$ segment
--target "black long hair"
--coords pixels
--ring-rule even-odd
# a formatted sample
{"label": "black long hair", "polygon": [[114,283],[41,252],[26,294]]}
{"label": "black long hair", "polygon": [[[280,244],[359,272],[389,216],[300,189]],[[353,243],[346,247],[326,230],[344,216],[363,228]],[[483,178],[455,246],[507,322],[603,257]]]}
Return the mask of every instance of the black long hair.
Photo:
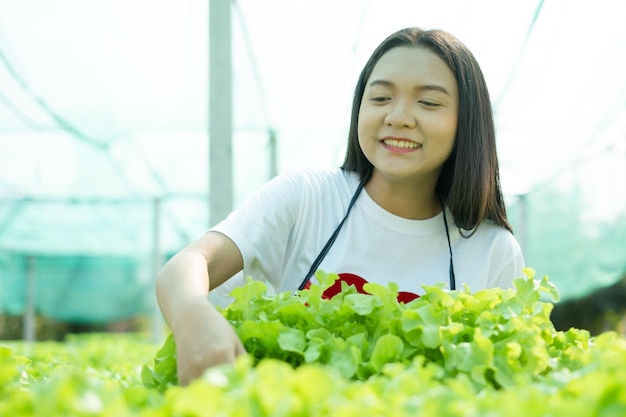
{"label": "black long hair", "polygon": [[400,30],[387,37],[375,50],[362,70],[357,83],[353,100],[351,119],[346,155],[341,168],[358,173],[362,181],[366,181],[372,174],[373,166],[361,150],[358,138],[358,123],[360,107],[366,84],[377,62],[388,50],[402,46],[416,46],[428,48],[440,57],[448,66],[456,78],[459,94],[459,112],[457,130],[452,153],[443,165],[435,190],[453,214],[456,226],[460,229],[473,230],[485,219],[489,219],[512,232],[512,228],[508,221],[499,178],[499,171],[492,108],[487,86],[479,65],[470,50],[451,34],[441,30],[425,30],[413,27]]}

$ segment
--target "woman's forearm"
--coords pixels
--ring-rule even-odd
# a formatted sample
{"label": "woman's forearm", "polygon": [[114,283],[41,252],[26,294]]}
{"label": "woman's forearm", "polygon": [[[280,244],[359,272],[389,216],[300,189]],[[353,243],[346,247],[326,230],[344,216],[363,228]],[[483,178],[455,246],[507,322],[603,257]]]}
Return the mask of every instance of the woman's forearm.
{"label": "woman's forearm", "polygon": [[172,328],[176,325],[177,319],[184,309],[195,303],[198,299],[203,299],[207,302],[207,297],[210,285],[206,262],[206,258],[199,252],[191,250],[184,250],[172,257],[162,268],[157,275],[156,286],[157,299],[161,310],[168,324]]}

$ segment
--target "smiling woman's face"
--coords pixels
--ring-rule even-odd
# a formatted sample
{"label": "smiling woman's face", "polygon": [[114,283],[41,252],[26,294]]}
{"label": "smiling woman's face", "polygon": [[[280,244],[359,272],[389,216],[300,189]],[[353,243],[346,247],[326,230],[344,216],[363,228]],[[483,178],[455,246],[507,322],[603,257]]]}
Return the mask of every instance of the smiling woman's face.
{"label": "smiling woman's face", "polygon": [[376,64],[366,84],[360,107],[358,126],[359,143],[364,154],[374,167],[372,179],[390,181],[436,184],[442,165],[452,152],[457,127],[459,98],[456,79],[444,61],[429,49],[422,47],[403,47],[394,48],[385,53]]}

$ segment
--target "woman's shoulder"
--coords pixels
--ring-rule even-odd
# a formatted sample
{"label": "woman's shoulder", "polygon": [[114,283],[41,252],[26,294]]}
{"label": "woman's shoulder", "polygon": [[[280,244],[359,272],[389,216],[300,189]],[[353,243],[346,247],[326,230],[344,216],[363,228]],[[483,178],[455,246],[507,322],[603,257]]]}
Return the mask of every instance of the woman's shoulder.
{"label": "woman's shoulder", "polygon": [[[507,288],[512,287],[512,279],[520,275],[524,266],[524,259],[521,246],[512,232],[490,220],[484,220],[478,227],[473,235],[466,239],[459,239],[460,243],[456,250],[459,261],[459,266],[473,275],[485,277],[487,281],[482,284],[474,284],[473,290],[483,286],[487,288],[497,286]],[[469,233],[463,230],[463,234]]]}
{"label": "woman's shoulder", "polygon": [[517,253],[521,251],[519,243],[512,232],[493,221],[486,218],[478,227],[475,234],[477,239],[482,241],[491,246],[500,250],[506,250]]}

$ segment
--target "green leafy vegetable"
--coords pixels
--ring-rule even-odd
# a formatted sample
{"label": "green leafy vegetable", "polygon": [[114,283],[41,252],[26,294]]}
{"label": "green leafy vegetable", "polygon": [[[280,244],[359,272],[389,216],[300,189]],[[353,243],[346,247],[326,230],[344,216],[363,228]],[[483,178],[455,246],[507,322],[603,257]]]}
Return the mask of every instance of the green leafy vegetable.
{"label": "green leafy vegetable", "polygon": [[[318,273],[318,285],[299,292],[269,295],[262,283],[251,281],[233,293],[236,301],[222,312],[239,334],[250,354],[240,356],[234,364],[214,367],[186,387],[178,386],[176,378],[176,344],[171,334],[159,348],[133,335],[83,335],[69,338],[65,343],[42,342],[32,345],[18,342],[0,343],[0,416],[226,416],[345,417],[369,415],[398,417],[434,415],[448,417],[474,416],[541,417],[550,415],[585,416],[626,416],[626,337],[610,331],[593,338],[584,330],[555,331],[549,319],[553,301],[558,300],[558,292],[546,277],[537,281],[531,269],[526,276],[515,281],[516,290],[488,289],[473,293],[467,288],[450,292],[442,286],[425,287],[425,295],[405,305],[396,301],[397,286],[366,285],[371,295],[358,294],[354,288],[345,286],[331,301],[320,297],[337,275]],[[153,363],[141,367],[150,357]]]}

